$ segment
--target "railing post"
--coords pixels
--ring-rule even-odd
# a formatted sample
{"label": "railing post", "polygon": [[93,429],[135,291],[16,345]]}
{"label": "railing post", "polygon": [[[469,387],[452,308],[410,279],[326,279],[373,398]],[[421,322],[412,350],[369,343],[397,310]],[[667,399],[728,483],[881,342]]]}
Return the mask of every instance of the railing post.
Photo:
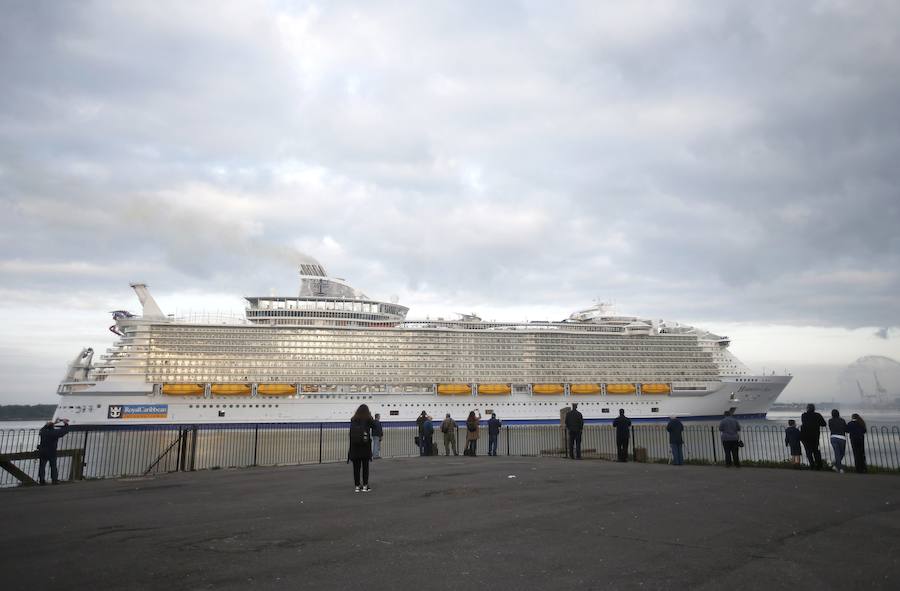
{"label": "railing post", "polygon": [[716,464],[717,462],[717,450],[715,432],[715,427],[711,425],[710,429],[712,445],[713,459],[713,463]]}
{"label": "railing post", "polygon": [[198,426],[194,425],[192,428],[191,445],[190,471],[195,471],[196,456],[198,433]]}
{"label": "railing post", "polygon": [[88,442],[90,431],[86,429],[83,442],[82,449],[81,465],[79,467],[79,480],[84,478],[84,469],[86,465]]}
{"label": "railing post", "polygon": [[507,424],[506,429],[506,440],[507,456],[510,456],[509,432],[509,427]]}
{"label": "railing post", "polygon": [[186,459],[187,453],[187,443],[188,429],[179,429],[179,440],[178,463],[178,471],[186,471],[186,467],[187,463]]}
{"label": "railing post", "polygon": [[[637,461],[635,452],[636,448],[635,431],[634,425],[630,426],[631,433],[632,461]],[[627,449],[626,452],[627,454]]]}
{"label": "railing post", "polygon": [[70,468],[70,481],[83,480],[83,451],[75,449],[73,452]]}
{"label": "railing post", "polygon": [[323,442],[323,423],[320,423],[319,428],[319,456],[318,463],[322,464]]}
{"label": "railing post", "polygon": [[258,438],[259,424],[257,423],[254,430],[254,440],[253,457],[252,466],[257,467],[258,451]]}

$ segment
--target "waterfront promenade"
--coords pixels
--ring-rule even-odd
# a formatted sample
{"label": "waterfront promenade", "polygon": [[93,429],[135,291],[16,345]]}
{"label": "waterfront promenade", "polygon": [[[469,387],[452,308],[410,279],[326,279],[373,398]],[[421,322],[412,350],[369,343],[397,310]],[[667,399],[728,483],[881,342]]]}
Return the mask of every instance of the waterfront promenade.
{"label": "waterfront promenade", "polygon": [[145,479],[88,481],[56,486],[0,490],[0,560],[4,589],[449,589],[474,588],[565,589],[830,589],[846,586],[885,589],[900,586],[900,562],[896,550],[900,534],[900,479],[894,476],[798,472],[787,470],[662,465],[550,458],[460,456],[379,460],[372,467],[373,492],[354,494],[350,467],[342,463],[169,474]]}

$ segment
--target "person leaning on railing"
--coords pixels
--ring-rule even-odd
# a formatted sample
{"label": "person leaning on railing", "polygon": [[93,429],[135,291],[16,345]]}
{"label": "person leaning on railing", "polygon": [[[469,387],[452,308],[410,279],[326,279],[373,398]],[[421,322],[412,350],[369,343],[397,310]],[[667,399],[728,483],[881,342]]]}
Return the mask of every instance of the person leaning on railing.
{"label": "person leaning on railing", "polygon": [[673,465],[683,465],[683,447],[684,441],[683,436],[684,426],[682,422],[678,419],[676,415],[672,415],[666,426],[666,430],[669,434],[669,440],[673,458]]}
{"label": "person leaning on railing", "polygon": [[844,474],[843,460],[846,450],[846,440],[847,424],[836,408],[831,411],[832,418],[828,420],[828,425],[830,432],[830,442],[834,452],[834,463],[833,470]]}
{"label": "person leaning on railing", "polygon": [[819,448],[820,428],[827,426],[824,418],[820,413],[816,412],[814,404],[808,404],[806,412],[801,415],[801,436],[803,445],[806,451],[807,459],[811,468],[817,470],[821,470],[823,466],[822,456]]}
{"label": "person leaning on railing", "polygon": [[865,435],[867,431],[865,422],[858,413],[851,414],[851,420],[847,425],[847,429],[854,457],[855,470],[858,474],[867,472],[866,456],[865,451]]}
{"label": "person leaning on railing", "polygon": [[740,468],[739,452],[740,442],[740,432],[741,428],[739,423],[732,415],[731,411],[725,411],[724,417],[719,424],[719,429],[725,456],[725,461],[726,467],[731,467],[732,463],[736,468]]}

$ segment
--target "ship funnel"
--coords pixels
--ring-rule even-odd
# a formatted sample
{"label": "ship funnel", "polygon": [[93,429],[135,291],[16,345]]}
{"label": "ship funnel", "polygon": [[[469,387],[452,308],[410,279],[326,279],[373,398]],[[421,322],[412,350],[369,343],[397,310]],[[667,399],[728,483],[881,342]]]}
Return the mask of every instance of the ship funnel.
{"label": "ship funnel", "polygon": [[159,307],[150,293],[146,284],[140,283],[133,283],[129,285],[134,289],[143,308],[142,318],[150,320],[165,320],[167,319]]}

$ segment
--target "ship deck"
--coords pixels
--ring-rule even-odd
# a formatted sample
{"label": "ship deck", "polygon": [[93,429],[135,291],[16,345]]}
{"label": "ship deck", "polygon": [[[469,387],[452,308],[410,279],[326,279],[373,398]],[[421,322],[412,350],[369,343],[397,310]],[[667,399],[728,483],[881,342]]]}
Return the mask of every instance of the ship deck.
{"label": "ship deck", "polygon": [[0,517],[5,529],[0,544],[5,589],[111,588],[122,589],[277,589],[288,588],[445,589],[467,587],[539,589],[566,588],[821,589],[842,587],[897,588],[900,566],[890,551],[900,526],[900,489],[895,476],[822,473],[747,468],[735,469],[514,457],[384,459],[372,465],[372,493],[353,493],[350,466],[339,464],[180,473],[152,478],[85,482],[59,486],[0,491]]}

